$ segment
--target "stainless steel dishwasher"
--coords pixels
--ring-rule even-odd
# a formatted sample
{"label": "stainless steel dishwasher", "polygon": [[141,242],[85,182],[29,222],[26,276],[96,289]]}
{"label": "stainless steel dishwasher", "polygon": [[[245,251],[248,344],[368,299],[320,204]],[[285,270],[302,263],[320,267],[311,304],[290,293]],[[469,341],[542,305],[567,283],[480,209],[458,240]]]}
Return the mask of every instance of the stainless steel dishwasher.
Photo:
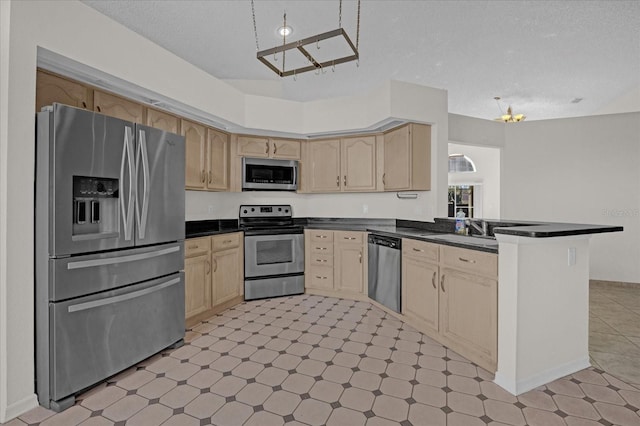
{"label": "stainless steel dishwasher", "polygon": [[371,234],[368,238],[368,294],[370,298],[396,312],[400,312],[401,292],[401,239],[397,238]]}

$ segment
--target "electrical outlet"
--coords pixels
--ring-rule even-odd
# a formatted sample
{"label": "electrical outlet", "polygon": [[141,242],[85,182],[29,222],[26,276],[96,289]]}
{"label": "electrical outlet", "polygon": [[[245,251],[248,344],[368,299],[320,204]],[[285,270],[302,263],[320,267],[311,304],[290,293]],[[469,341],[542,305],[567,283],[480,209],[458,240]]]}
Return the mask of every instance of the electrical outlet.
{"label": "electrical outlet", "polygon": [[363,214],[364,214],[368,213],[369,209],[367,204],[363,204],[362,206],[362,210]]}

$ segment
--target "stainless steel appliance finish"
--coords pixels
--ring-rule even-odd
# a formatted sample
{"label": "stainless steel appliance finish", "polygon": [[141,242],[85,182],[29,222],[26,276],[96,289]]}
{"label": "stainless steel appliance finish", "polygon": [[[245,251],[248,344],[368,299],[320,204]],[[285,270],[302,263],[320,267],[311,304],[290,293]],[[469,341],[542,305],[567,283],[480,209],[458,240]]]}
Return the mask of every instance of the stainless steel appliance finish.
{"label": "stainless steel appliance finish", "polygon": [[240,206],[239,223],[245,234],[244,242],[245,252],[245,300],[296,294],[304,293],[304,240],[303,227],[293,225],[291,206],[285,205],[262,206],[254,205]]}
{"label": "stainless steel appliance finish", "polygon": [[59,411],[73,404],[75,394],[169,346],[180,343],[184,336],[184,207],[184,137],[80,109],[55,104],[37,115],[36,176],[36,254],[36,389],[40,405]]}
{"label": "stainless steel appliance finish", "polygon": [[298,184],[298,161],[292,160],[269,159],[259,158],[242,158],[242,191],[254,191],[258,190],[271,191],[296,191]]}
{"label": "stainless steel appliance finish", "polygon": [[401,239],[371,234],[368,238],[368,293],[369,297],[396,312],[400,312],[401,308]]}

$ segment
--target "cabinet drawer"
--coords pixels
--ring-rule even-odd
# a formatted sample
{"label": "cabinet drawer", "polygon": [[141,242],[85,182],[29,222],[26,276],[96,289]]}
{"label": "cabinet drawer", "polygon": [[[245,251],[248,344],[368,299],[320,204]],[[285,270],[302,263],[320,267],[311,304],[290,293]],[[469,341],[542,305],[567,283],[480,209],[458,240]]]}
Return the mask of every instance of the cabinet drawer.
{"label": "cabinet drawer", "polygon": [[199,238],[190,238],[185,241],[185,257],[191,257],[207,253],[210,249],[210,237],[203,237]]}
{"label": "cabinet drawer", "polygon": [[333,255],[333,246],[332,242],[322,242],[312,241],[310,244],[310,252],[313,253],[329,255]]}
{"label": "cabinet drawer", "polygon": [[310,237],[312,242],[333,242],[333,231],[317,230],[309,230]]}
{"label": "cabinet drawer", "polygon": [[489,277],[497,277],[498,273],[498,256],[495,254],[472,250],[465,249],[449,246],[440,246],[440,255],[441,263],[446,266],[476,274],[480,274]]}
{"label": "cabinet drawer", "polygon": [[343,243],[356,243],[361,244],[363,243],[364,233],[355,231],[336,231],[334,237],[336,242]]}
{"label": "cabinet drawer", "polygon": [[310,264],[312,265],[333,266],[333,254],[325,254],[311,253],[310,256]]}
{"label": "cabinet drawer", "polygon": [[312,266],[306,276],[309,280],[308,287],[331,289],[333,289],[334,284],[334,273],[332,267],[324,266]]}
{"label": "cabinet drawer", "polygon": [[213,251],[217,251],[237,247],[239,246],[242,233],[228,233],[230,234],[225,234],[213,237],[212,238],[212,247]]}
{"label": "cabinet drawer", "polygon": [[405,257],[405,256],[420,260],[428,260],[438,262],[439,245],[411,239],[402,239],[402,256]]}

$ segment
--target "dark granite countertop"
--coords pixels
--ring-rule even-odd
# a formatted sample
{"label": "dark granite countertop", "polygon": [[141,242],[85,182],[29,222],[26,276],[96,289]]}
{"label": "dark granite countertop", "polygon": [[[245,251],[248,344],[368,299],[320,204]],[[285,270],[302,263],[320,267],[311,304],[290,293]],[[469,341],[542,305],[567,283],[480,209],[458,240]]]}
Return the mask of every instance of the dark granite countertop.
{"label": "dark granite countertop", "polygon": [[[425,222],[397,219],[337,218],[312,218],[294,218],[294,223],[303,226],[307,229],[315,229],[365,231],[388,236],[413,239],[494,253],[498,253],[498,242],[493,238],[481,237],[473,235],[467,236],[454,234],[455,218],[436,218],[434,222]],[[624,229],[620,226],[612,226],[564,223],[551,223],[524,221],[496,220],[486,219],[490,235],[501,234],[537,238],[558,237],[613,232],[619,232]],[[191,221],[186,222],[186,238],[200,237],[241,231],[238,226],[238,221],[234,219]]]}

